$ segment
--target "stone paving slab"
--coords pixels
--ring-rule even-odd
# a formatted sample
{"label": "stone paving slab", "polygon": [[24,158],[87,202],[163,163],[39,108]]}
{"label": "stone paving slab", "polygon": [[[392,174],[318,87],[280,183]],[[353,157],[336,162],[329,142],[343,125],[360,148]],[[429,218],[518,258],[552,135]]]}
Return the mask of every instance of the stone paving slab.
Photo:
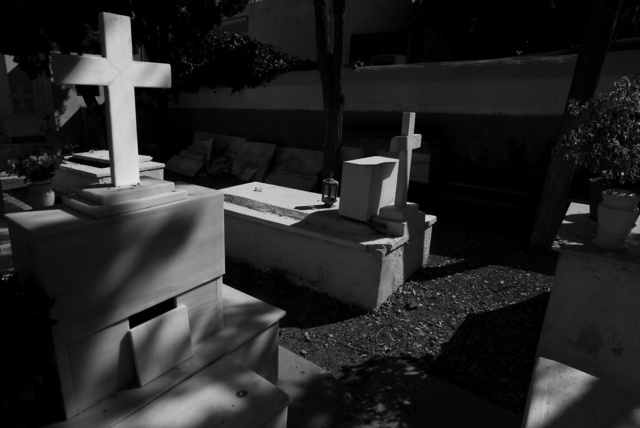
{"label": "stone paving slab", "polygon": [[[437,377],[423,375],[399,360],[389,362],[374,371],[369,379],[356,391],[345,385],[318,366],[281,346],[279,350],[279,379],[278,386],[290,395],[292,402],[289,407],[288,428],[393,428],[416,427],[445,428],[481,428],[485,427],[504,428],[520,428],[521,417]],[[368,409],[358,409],[357,413],[350,406],[350,401],[366,394],[375,399]]]}

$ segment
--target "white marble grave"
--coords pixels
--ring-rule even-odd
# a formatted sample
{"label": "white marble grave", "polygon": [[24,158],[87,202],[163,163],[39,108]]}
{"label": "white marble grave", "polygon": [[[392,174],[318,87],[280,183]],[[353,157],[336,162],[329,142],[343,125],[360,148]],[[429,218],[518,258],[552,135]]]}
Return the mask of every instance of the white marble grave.
{"label": "white marble grave", "polygon": [[[22,281],[34,281],[43,292],[56,301],[49,314],[57,323],[51,327],[59,388],[49,402],[60,402],[65,419],[52,427],[124,426],[179,426],[202,427],[224,423],[228,426],[286,427],[288,396],[273,385],[278,379],[278,323],[284,312],[225,286],[222,282],[225,266],[223,194],[215,190],[139,176],[133,86],[164,86],[170,73],[169,65],[135,63],[131,59],[130,18],[101,12],[100,19],[104,58],[59,56],[54,59],[53,75],[61,82],[106,85],[112,184],[87,186],[76,189],[76,195],[63,197],[63,203],[46,210],[7,214],[7,219],[15,265]],[[250,399],[240,401],[235,393],[245,389]]]}

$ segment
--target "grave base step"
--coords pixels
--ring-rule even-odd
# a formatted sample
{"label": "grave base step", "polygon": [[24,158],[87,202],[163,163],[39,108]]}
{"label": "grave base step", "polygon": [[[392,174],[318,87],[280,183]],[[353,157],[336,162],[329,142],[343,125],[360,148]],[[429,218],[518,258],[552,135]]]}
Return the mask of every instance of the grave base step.
{"label": "grave base step", "polygon": [[[224,328],[193,346],[193,356],[143,387],[131,386],[115,393],[71,419],[48,426],[60,428],[103,427],[186,427],[215,426],[216,416],[233,414],[228,409],[239,409],[221,426],[230,427],[286,428],[288,397],[285,393],[274,386],[278,379],[278,324],[285,312],[223,284]],[[174,402],[181,404],[170,407],[176,418],[182,416],[189,418],[186,423],[172,421],[163,425],[165,407]],[[236,404],[232,396],[227,400],[214,398],[227,390],[234,394],[244,390],[249,393]],[[154,418],[157,410],[159,418],[157,425],[139,417]],[[194,418],[195,412],[204,418],[199,422]],[[243,419],[243,415],[250,417],[250,423]],[[218,409],[221,413],[212,413],[213,409]]]}
{"label": "grave base step", "polygon": [[225,356],[116,425],[115,428],[162,427],[175,427],[192,428],[222,426],[227,427],[286,428],[289,397],[281,390],[239,363],[231,357]]}

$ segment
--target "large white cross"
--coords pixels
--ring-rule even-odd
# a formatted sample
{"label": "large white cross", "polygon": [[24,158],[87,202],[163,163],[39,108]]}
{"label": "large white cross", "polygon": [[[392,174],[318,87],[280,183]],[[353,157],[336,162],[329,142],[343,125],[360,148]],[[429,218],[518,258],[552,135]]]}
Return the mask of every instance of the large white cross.
{"label": "large white cross", "polygon": [[134,61],[132,53],[131,22],[130,17],[106,13],[99,13],[101,44],[103,57],[52,54],[52,67],[55,83],[105,86],[107,121],[107,130],[109,146],[111,175],[112,184],[116,187],[136,185],[140,182],[136,122],[135,99],[135,87],[160,88],[171,88],[171,69],[169,64],[142,62]]}
{"label": "large white cross", "polygon": [[399,162],[395,200],[394,204],[396,208],[404,208],[407,204],[407,197],[410,178],[410,172],[412,156],[412,150],[421,147],[421,134],[414,134],[415,118],[415,113],[411,112],[404,112],[402,124],[401,136],[392,137],[391,146],[391,152],[398,152]]}

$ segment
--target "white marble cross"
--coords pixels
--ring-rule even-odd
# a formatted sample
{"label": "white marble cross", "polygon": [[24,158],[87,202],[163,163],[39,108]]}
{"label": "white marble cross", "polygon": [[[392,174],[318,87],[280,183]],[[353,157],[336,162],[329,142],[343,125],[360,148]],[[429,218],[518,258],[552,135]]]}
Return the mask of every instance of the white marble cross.
{"label": "white marble cross", "polygon": [[141,62],[134,61],[132,53],[131,22],[130,17],[106,13],[99,13],[101,44],[103,57],[67,55],[59,54],[52,55],[52,67],[55,83],[105,86],[108,136],[112,184],[117,188],[139,184],[140,180],[138,160],[138,152],[135,103],[135,87],[160,88],[171,88],[171,68],[169,64]]}
{"label": "white marble cross", "polygon": [[407,197],[410,178],[410,172],[412,156],[412,150],[421,147],[421,134],[414,134],[415,118],[415,113],[411,112],[404,112],[402,124],[401,136],[392,137],[391,144],[391,152],[398,152],[399,158],[398,173],[394,206],[401,209],[407,206]]}

